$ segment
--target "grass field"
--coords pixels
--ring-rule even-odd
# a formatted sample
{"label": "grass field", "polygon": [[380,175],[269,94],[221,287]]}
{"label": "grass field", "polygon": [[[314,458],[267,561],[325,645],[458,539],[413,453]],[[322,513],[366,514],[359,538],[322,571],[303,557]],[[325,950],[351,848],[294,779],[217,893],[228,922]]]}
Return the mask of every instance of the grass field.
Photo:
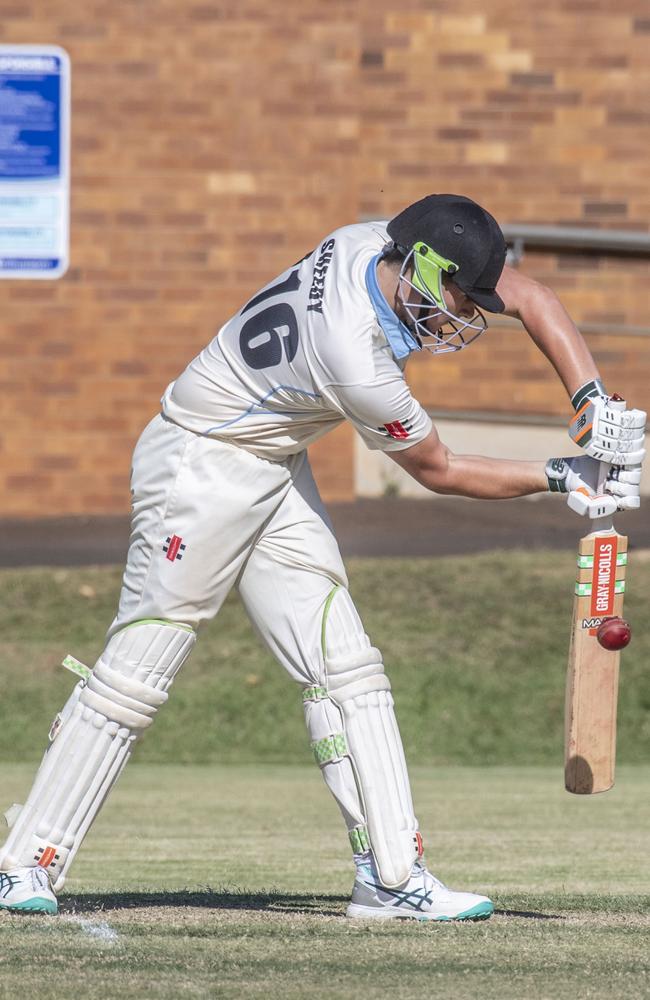
{"label": "grass field", "polygon": [[[395,695],[405,746],[411,759],[442,763],[551,764],[562,755],[564,686],[575,571],[575,552],[494,553],[472,556],[411,560],[384,559],[350,560],[350,587],[372,641],[382,649]],[[233,596],[203,633],[160,716],[137,750],[140,762],[310,762],[298,690],[255,637],[237,599]],[[119,569],[8,570],[1,573],[0,633],[3,637],[3,667],[0,677],[3,723],[0,729],[0,760],[38,759],[52,719],[73,686],[73,677],[58,665],[68,651],[91,665],[102,650],[104,633],[114,614],[120,582]],[[646,628],[650,575],[650,551],[631,552],[626,608],[635,636],[623,655],[619,709],[619,761],[629,763],[650,761],[650,629]]]}
{"label": "grass field", "polygon": [[[0,917],[0,997],[70,998],[282,997],[417,998],[438,996],[466,1000],[563,1000],[600,997],[619,1000],[650,995],[650,876],[647,863],[650,767],[622,767],[616,788],[606,795],[580,799],[564,793],[559,768],[414,768],[412,783],[431,867],[452,885],[490,893],[496,902],[497,914],[486,924],[454,925],[395,922],[385,927],[343,919],[353,875],[341,821],[315,767],[265,766],[168,766],[133,764],[125,774],[81,852],[63,896],[61,917]],[[2,786],[10,798],[22,795],[32,768],[13,764],[1,766]]]}
{"label": "grass field", "polygon": [[[450,998],[454,1000],[559,1000],[649,997],[650,875],[648,861],[650,754],[650,631],[645,626],[650,579],[648,552],[632,552],[626,609],[636,635],[622,662],[617,785],[606,795],[575,798],[563,791],[562,736],[564,681],[574,573],[574,554],[522,552],[429,560],[352,560],[350,586],[371,638],[384,651],[413,778],[416,805],[432,870],[451,885],[491,894],[498,909],[492,921],[475,925],[391,923],[388,927],[344,920],[353,875],[343,826],[308,751],[298,691],[257,641],[237,601],[232,598],[202,636],[158,720],[140,747],[74,865],[57,918],[0,915],[0,997],[36,997],[40,1000],[203,997],[246,998]],[[53,717],[75,682],[58,664],[67,651],[92,664],[115,608],[120,576],[118,569],[50,570],[8,570],[0,573],[3,668],[0,674],[0,807],[23,800]]]}

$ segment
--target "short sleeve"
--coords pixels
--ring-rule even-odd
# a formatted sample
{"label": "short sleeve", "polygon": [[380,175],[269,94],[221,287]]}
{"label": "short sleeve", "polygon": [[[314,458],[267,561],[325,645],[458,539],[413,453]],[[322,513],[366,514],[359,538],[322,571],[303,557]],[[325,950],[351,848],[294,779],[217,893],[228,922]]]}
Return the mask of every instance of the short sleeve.
{"label": "short sleeve", "polygon": [[413,397],[404,377],[400,373],[393,377],[384,378],[375,382],[343,385],[330,384],[325,389],[326,394],[334,405],[350,420],[369,448],[376,450],[389,451],[403,450],[423,440],[432,430],[432,421],[419,402]]}

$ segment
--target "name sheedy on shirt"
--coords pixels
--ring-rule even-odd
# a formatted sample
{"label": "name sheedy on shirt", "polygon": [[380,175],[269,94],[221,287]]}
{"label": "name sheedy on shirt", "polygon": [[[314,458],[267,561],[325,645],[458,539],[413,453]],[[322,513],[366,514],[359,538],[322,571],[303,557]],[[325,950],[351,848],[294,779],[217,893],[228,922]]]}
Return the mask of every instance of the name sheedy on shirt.
{"label": "name sheedy on shirt", "polygon": [[307,311],[316,311],[322,314],[322,307],[324,291],[324,284],[327,271],[333,257],[333,250],[336,240],[332,238],[322,244],[318,259],[314,267],[313,279],[309,294],[310,301],[307,307]]}
{"label": "name sheedy on shirt", "polygon": [[18,72],[58,72],[58,61],[55,57],[45,56],[7,56],[0,56],[0,72],[5,72],[9,71]]}

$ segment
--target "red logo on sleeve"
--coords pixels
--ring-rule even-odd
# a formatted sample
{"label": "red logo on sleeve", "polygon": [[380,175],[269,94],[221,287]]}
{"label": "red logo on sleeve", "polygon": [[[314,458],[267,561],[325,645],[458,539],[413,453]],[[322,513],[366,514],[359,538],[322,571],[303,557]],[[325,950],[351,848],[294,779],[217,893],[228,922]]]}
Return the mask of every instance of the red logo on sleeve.
{"label": "red logo on sleeve", "polygon": [[379,428],[380,432],[384,432],[389,436],[397,440],[404,440],[409,437],[409,433],[412,428],[412,424],[405,425],[398,421],[394,421],[386,424]]}

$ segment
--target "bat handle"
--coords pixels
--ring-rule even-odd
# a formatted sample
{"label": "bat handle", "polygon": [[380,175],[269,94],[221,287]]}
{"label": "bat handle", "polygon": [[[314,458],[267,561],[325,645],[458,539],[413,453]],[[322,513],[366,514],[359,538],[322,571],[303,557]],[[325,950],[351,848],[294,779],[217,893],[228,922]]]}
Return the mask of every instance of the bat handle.
{"label": "bat handle", "polygon": [[606,482],[610,467],[609,463],[600,461],[599,466],[598,477],[596,491],[597,495],[603,495]]}

